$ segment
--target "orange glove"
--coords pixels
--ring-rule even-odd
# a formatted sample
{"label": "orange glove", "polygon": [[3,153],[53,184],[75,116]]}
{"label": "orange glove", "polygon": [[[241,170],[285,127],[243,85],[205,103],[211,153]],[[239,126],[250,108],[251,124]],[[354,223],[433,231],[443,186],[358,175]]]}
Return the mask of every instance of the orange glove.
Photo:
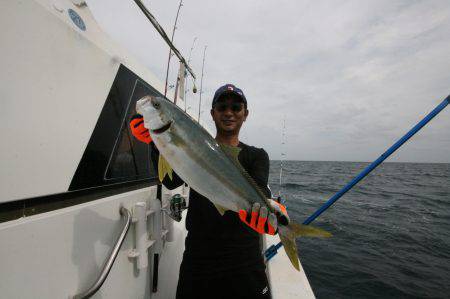
{"label": "orange glove", "polygon": [[258,233],[263,234],[268,233],[266,234],[275,235],[277,228],[277,218],[273,213],[269,213],[267,207],[260,207],[260,203],[254,203],[252,207],[251,213],[249,213],[245,210],[239,210],[239,217],[241,221],[242,221]]}
{"label": "orange glove", "polygon": [[153,141],[152,140],[148,129],[144,127],[144,123],[143,116],[139,114],[135,114],[131,119],[130,124],[130,128],[133,135],[136,138],[140,141],[148,144]]}

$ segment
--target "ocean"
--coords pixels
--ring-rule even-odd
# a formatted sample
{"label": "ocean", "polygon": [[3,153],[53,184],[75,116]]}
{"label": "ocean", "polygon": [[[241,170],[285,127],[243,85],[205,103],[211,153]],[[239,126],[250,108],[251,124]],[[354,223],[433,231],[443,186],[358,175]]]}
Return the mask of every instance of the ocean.
{"label": "ocean", "polygon": [[[331,232],[333,236],[328,239],[299,238],[297,242],[301,262],[315,294],[319,298],[450,298],[450,164],[398,163],[383,163],[311,224]],[[292,219],[301,223],[327,200],[370,163],[355,162],[334,162],[284,161],[281,193]],[[280,189],[279,180],[280,161],[271,161],[269,183],[273,194],[277,195]]]}

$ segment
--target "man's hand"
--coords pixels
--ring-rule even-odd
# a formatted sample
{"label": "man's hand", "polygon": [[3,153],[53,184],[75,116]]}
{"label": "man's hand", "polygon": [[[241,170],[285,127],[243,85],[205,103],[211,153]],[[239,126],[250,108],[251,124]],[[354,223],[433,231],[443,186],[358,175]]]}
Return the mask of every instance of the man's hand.
{"label": "man's hand", "polygon": [[139,114],[135,114],[131,119],[130,124],[130,128],[133,135],[136,138],[142,142],[149,144],[152,140],[148,129],[144,127],[144,123],[143,116]]}
{"label": "man's hand", "polygon": [[278,218],[287,224],[288,222],[285,221],[287,216],[286,208],[282,205],[270,199],[272,205],[275,210],[275,214],[267,211],[269,210],[265,207],[260,207],[260,203],[254,203],[252,207],[251,214],[245,210],[239,210],[239,218],[246,224],[250,227],[257,232],[261,234],[265,234],[275,235],[277,231],[278,222],[277,218]]}
{"label": "man's hand", "polygon": [[270,199],[269,200],[271,206],[275,211],[276,217],[280,225],[285,225],[285,226],[289,224],[290,220],[285,206],[277,201]]}
{"label": "man's hand", "polygon": [[252,207],[251,214],[245,210],[239,210],[239,218],[246,224],[252,228],[252,229],[261,234],[265,234],[275,235],[277,231],[278,224],[283,225],[288,225],[290,220],[285,206],[271,199],[269,199],[270,204],[273,209],[275,213],[268,212],[268,209],[265,207],[260,207],[260,203],[254,203]]}

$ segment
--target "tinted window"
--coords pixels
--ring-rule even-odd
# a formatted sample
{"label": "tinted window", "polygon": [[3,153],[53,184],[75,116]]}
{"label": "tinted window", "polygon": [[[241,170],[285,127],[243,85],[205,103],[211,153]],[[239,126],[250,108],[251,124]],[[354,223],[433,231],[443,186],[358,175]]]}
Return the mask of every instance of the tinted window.
{"label": "tinted window", "polygon": [[69,190],[74,190],[151,178],[156,176],[150,157],[150,148],[147,144],[140,142],[133,137],[129,128],[129,120],[135,113],[135,102],[147,94],[162,96],[157,91],[124,66],[120,66],[119,70],[86,149],[76,171],[71,183]]}
{"label": "tinted window", "polygon": [[144,82],[137,80],[131,98],[130,104],[127,110],[127,114],[120,133],[116,142],[114,152],[109,163],[105,177],[106,180],[117,179],[122,179],[138,177],[146,178],[150,172],[154,176],[154,169],[150,164],[150,147],[134,138],[132,135],[128,124],[132,116],[136,114],[135,105],[136,101],[148,94],[157,95],[154,91],[148,88]]}

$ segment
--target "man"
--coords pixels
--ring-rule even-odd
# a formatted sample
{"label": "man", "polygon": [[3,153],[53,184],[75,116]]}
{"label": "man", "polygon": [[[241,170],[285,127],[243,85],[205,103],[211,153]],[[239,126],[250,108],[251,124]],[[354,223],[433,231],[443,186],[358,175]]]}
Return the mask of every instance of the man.
{"label": "man", "polygon": [[[188,232],[185,243],[185,250],[181,266],[177,290],[177,298],[271,298],[270,290],[266,274],[261,245],[261,234],[265,233],[274,234],[277,226],[276,217],[264,207],[260,209],[258,204],[253,205],[252,211],[242,211],[238,214],[232,211],[228,211],[222,216],[208,199],[191,189],[189,199],[189,207],[186,220],[186,228]],[[263,149],[249,146],[239,141],[239,133],[242,125],[246,120],[249,114],[246,97],[240,89],[231,84],[226,84],[218,89],[214,96],[210,113],[215,123],[217,132],[215,138],[218,143],[236,146],[241,148],[238,158],[243,167],[260,187],[269,199],[271,195],[267,186],[269,171],[269,157]],[[143,125],[142,117],[133,119],[130,124],[134,136],[144,142],[150,143],[151,137]],[[184,183],[175,173],[172,180],[167,175],[162,182],[167,188],[173,189]],[[157,153],[151,158],[157,162]],[[158,153],[152,142],[153,152]]]}

